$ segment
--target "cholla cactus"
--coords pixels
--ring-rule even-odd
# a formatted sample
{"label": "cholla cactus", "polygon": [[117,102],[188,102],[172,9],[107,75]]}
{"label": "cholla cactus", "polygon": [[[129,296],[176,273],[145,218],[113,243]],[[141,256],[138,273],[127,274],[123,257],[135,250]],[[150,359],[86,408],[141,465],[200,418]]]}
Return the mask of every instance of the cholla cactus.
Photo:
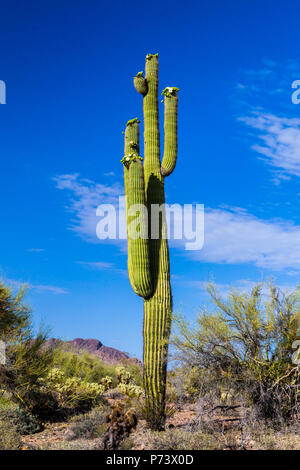
{"label": "cholla cactus", "polygon": [[[123,159],[125,194],[127,198],[128,264],[129,279],[135,293],[144,298],[144,325],[143,329],[144,345],[143,359],[144,373],[144,383],[148,421],[152,429],[163,430],[165,422],[165,403],[167,358],[172,312],[172,301],[168,244],[166,237],[166,223],[164,213],[156,237],[150,238],[151,228],[151,208],[153,204],[160,205],[165,203],[164,186],[164,178],[170,175],[175,168],[177,156],[177,122],[178,88],[168,87],[163,91],[165,111],[164,134],[164,154],[161,163],[160,156],[160,146],[158,100],[158,55],[147,54],[146,59],[145,79],[142,72],[138,73],[134,79],[135,88],[143,97],[144,123],[144,166],[139,152],[139,122],[137,118],[128,121],[125,133],[125,150]],[[129,209],[134,205],[140,206],[140,237],[131,237],[129,227],[133,217]],[[143,212],[143,207],[147,207],[148,211]]]}
{"label": "cholla cactus", "polygon": [[101,383],[104,387],[105,391],[109,390],[111,388],[112,384],[112,378],[108,376],[105,377],[101,379]]}
{"label": "cholla cactus", "polygon": [[116,368],[117,377],[119,382],[119,383],[128,384],[129,384],[132,379],[132,375],[130,373],[125,367],[121,366],[120,366]]}
{"label": "cholla cactus", "polygon": [[138,398],[142,396],[143,394],[143,389],[140,387],[131,383],[127,384],[123,383],[120,383],[118,386],[119,390],[124,394],[131,398]]}
{"label": "cholla cactus", "polygon": [[56,394],[61,407],[64,408],[73,407],[80,403],[87,401],[96,401],[103,393],[105,388],[102,384],[86,382],[79,377],[67,377],[64,372],[57,368],[52,368],[49,372],[46,379],[40,379],[40,382],[46,390],[57,393]]}

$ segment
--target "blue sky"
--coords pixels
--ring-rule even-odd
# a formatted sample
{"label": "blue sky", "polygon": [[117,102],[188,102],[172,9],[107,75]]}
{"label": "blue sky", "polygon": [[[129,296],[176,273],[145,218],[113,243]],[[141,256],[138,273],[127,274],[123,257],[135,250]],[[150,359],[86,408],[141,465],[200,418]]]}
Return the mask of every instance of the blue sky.
{"label": "blue sky", "polygon": [[0,272],[2,278],[15,286],[26,281],[30,287],[28,299],[34,310],[34,322],[49,325],[53,336],[69,339],[76,337],[96,337],[105,344],[141,356],[142,346],[142,301],[131,291],[126,272],[126,255],[123,244],[99,242],[95,234],[95,207],[102,202],[115,202],[122,191],[123,129],[128,119],[142,116],[142,102],[132,84],[132,77],[144,67],[145,54],[160,52],[160,87],[179,86],[179,151],[177,169],[166,181],[166,196],[169,203],[201,203],[205,205],[205,246],[200,252],[189,252],[179,247],[170,248],[175,311],[180,310],[193,320],[197,308],[207,300],[203,284],[213,277],[223,293],[232,285],[248,289],[255,282],[272,276],[281,287],[292,288],[299,283],[300,243],[299,180],[300,176],[300,106],[292,103],[292,82],[300,78],[300,66],[297,46],[300,41],[299,17],[300,7],[297,1],[238,0],[162,1],[145,2],[141,1],[63,0],[26,1],[1,0],[0,36],[1,46],[0,79],[7,84],[7,103],[0,106],[1,201]]}

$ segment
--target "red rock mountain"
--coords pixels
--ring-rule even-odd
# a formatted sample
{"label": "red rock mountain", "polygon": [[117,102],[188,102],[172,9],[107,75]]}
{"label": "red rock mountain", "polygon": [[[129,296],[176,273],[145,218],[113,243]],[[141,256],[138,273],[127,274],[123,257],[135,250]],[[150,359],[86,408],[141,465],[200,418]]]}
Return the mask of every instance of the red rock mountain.
{"label": "red rock mountain", "polygon": [[51,338],[46,341],[47,346],[52,347],[61,344],[67,349],[71,349],[79,352],[82,351],[86,351],[90,354],[96,355],[97,356],[107,363],[118,363],[123,360],[128,360],[136,363],[140,365],[141,364],[139,360],[134,358],[130,358],[126,353],[122,352],[117,349],[103,345],[100,340],[94,339],[88,339],[76,338],[70,341],[63,341],[55,338]]}

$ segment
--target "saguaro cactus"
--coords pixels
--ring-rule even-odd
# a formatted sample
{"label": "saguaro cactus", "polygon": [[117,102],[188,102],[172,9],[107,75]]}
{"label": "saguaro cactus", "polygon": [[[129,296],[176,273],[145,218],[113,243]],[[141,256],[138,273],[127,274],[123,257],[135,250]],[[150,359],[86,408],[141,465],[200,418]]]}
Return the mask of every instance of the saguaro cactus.
{"label": "saguaro cactus", "polygon": [[144,130],[144,166],[139,152],[139,122],[137,118],[127,122],[125,133],[125,147],[123,160],[127,218],[127,230],[136,214],[131,209],[140,207],[140,237],[132,237],[128,229],[128,269],[130,282],[135,293],[144,298],[143,350],[144,384],[146,399],[147,420],[152,429],[160,430],[164,428],[165,420],[165,405],[167,358],[172,315],[172,300],[168,243],[166,237],[166,223],[164,211],[162,209],[159,224],[155,227],[151,213],[153,207],[160,207],[165,203],[164,178],[172,173],[176,165],[177,153],[177,122],[178,88],[168,87],[163,91],[165,112],[164,131],[164,153],[161,163],[158,100],[158,54],[148,54],[146,58],[145,79],[140,71],[134,78],[134,84],[137,91],[143,96]]}

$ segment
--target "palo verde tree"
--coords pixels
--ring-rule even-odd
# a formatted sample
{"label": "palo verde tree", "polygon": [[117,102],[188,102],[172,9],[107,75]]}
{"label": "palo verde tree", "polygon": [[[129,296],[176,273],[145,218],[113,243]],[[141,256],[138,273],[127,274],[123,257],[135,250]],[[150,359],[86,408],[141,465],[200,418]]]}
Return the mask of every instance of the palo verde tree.
{"label": "palo verde tree", "polygon": [[[170,281],[170,269],[165,212],[161,211],[158,221],[151,217],[154,207],[161,207],[165,203],[164,178],[170,175],[175,168],[177,156],[177,122],[178,88],[168,87],[163,91],[165,112],[164,129],[164,153],[161,163],[158,100],[158,55],[147,54],[146,59],[145,78],[140,71],[134,78],[135,88],[143,97],[144,131],[144,165],[140,156],[139,137],[139,122],[137,118],[127,122],[125,134],[125,148],[123,161],[124,167],[124,180],[126,200],[128,247],[128,269],[130,282],[135,293],[144,299],[144,322],[143,329],[144,349],[143,354],[144,376],[144,386],[146,397],[146,415],[148,423],[152,429],[160,430],[164,428],[165,415],[166,376],[168,347],[172,316],[172,297]],[[138,235],[134,236],[130,230],[130,224],[135,224],[136,208],[139,209]]]}
{"label": "palo verde tree", "polygon": [[207,287],[212,302],[210,308],[202,307],[194,328],[182,317],[176,318],[177,332],[173,338],[175,357],[180,360],[185,372],[192,368],[199,379],[199,395],[207,389],[207,383],[216,390],[228,390],[233,399],[245,401],[251,406],[257,417],[280,422],[292,419],[300,413],[300,360],[299,351],[295,351],[296,341],[299,336],[300,318],[300,289],[298,288],[293,292],[283,292],[272,284],[266,285],[262,283],[255,285],[249,293],[234,289],[229,292],[227,299],[223,299],[211,282]]}

